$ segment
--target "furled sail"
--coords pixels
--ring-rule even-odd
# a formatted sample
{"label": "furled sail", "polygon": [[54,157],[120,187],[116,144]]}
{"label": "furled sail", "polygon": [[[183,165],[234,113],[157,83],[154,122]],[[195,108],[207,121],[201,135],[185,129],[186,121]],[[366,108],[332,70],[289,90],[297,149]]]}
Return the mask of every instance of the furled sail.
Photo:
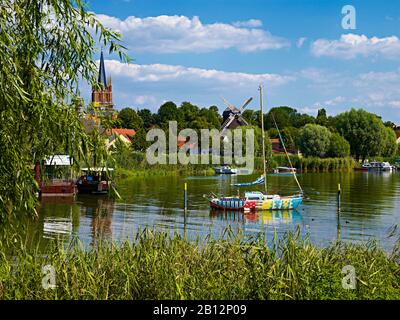
{"label": "furled sail", "polygon": [[232,185],[238,187],[249,186],[253,186],[257,185],[264,184],[265,181],[265,177],[264,176],[260,176],[259,178],[252,182],[246,183],[240,183],[234,184]]}

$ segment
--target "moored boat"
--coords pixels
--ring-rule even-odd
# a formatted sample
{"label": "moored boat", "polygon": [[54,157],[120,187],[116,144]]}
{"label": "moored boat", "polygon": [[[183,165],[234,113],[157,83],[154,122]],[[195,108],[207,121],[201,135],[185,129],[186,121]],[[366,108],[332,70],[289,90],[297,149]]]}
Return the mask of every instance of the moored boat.
{"label": "moored boat", "polygon": [[279,166],[274,169],[274,173],[296,173],[296,168],[285,167],[283,166]]}
{"label": "moored boat", "polygon": [[215,173],[218,174],[237,174],[238,170],[234,168],[230,168],[232,167],[225,165],[220,166],[222,167],[218,167],[214,168]]}
{"label": "moored boat", "polygon": [[[244,197],[237,196],[235,197],[219,197],[212,193],[203,196],[207,198],[212,209],[244,211],[246,212],[258,210],[292,210],[299,207],[303,200],[303,191],[299,182],[296,176],[296,171],[293,167],[282,138],[274,117],[272,113],[273,119],[287,157],[291,167],[279,167],[285,170],[284,172],[288,172],[292,174],[300,190],[298,194],[288,196],[284,196],[273,194],[267,194],[266,167],[264,134],[262,137],[264,175],[253,182],[247,183],[234,184],[234,186],[241,187],[253,186],[260,184],[264,184],[265,193],[259,191],[245,192]],[[260,85],[260,99],[261,115],[263,115],[262,98],[262,88]],[[261,116],[261,129],[264,133],[264,127],[263,116]]]}
{"label": "moored boat", "polygon": [[288,196],[272,195],[262,193],[258,191],[246,192],[244,197],[217,197],[216,195],[212,194],[205,196],[209,201],[211,208],[221,210],[242,211],[246,212],[260,210],[290,210],[297,209],[301,204],[303,200],[303,196],[301,194]]}
{"label": "moored boat", "polygon": [[367,170],[382,171],[391,171],[393,170],[393,166],[389,164],[391,163],[386,162],[372,161],[373,162],[369,162],[363,163],[361,169],[367,171]]}
{"label": "moored boat", "polygon": [[[35,164],[35,179],[38,184],[40,189],[39,193],[39,197],[73,197],[76,193],[76,187],[74,182],[71,177],[71,171],[70,167],[73,161],[71,157],[66,155],[55,155],[46,159],[44,166],[44,174],[43,179],[41,173],[41,166],[39,162]],[[56,167],[62,168],[63,173],[60,175],[60,173],[56,174]]]}
{"label": "moored boat", "polygon": [[104,167],[100,168],[82,168],[81,170],[83,173],[77,181],[76,184],[78,189],[78,193],[83,194],[107,194],[110,189],[110,183],[108,175],[108,171],[109,172],[114,170],[111,168],[107,168]]}
{"label": "moored boat", "polygon": [[246,200],[250,202],[255,202],[255,210],[290,210],[297,209],[301,204],[303,200],[302,194],[293,195],[289,196],[283,196],[275,194],[265,194],[261,192],[258,191],[254,192],[246,192],[245,195]]}
{"label": "moored boat", "polygon": [[214,209],[222,210],[243,211],[246,205],[246,199],[241,197],[222,197],[220,198],[213,195],[210,195],[208,198],[210,203],[210,207]]}

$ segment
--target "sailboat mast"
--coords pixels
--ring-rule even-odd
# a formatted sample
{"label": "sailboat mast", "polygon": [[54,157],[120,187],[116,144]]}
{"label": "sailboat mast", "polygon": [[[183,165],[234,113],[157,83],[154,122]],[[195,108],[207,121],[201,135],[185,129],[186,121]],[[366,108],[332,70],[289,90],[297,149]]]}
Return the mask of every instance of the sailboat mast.
{"label": "sailboat mast", "polygon": [[267,193],[267,186],[266,171],[266,167],[265,148],[265,133],[264,129],[263,110],[263,98],[262,85],[260,85],[259,88],[260,94],[260,98],[261,120],[262,140],[262,147],[263,163],[264,177],[264,181],[265,193]]}

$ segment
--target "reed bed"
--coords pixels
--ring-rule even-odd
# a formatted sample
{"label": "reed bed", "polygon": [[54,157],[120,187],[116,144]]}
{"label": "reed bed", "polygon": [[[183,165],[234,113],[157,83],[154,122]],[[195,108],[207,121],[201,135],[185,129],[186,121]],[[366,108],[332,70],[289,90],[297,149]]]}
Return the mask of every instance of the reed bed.
{"label": "reed bed", "polygon": [[[209,156],[209,164],[201,164],[201,159],[198,155],[198,164],[190,164],[186,165],[176,164],[159,164],[151,165],[147,162],[145,153],[136,152],[122,155],[115,155],[117,168],[117,177],[124,178],[130,177],[151,176],[189,175],[214,175],[214,168],[219,164],[212,164],[212,156]],[[341,158],[333,158],[299,157],[296,155],[289,155],[291,162],[294,167],[305,172],[349,171],[353,169],[357,166],[357,162],[351,157]],[[267,160],[267,170],[271,172],[278,166],[290,166],[289,162],[285,154],[275,154]],[[262,157],[253,157],[255,173],[262,173],[263,169],[263,161]],[[225,162],[224,157],[217,157],[217,163],[221,164]]]}
{"label": "reed bed", "polygon": [[[304,172],[319,172],[342,171],[349,171],[354,169],[358,165],[356,161],[351,157],[339,158],[329,158],[307,157],[299,157],[296,155],[289,155],[290,159],[293,166],[298,169]],[[290,166],[289,162],[285,154],[277,154],[272,157],[271,162],[269,166],[272,168],[276,166]]]}
{"label": "reed bed", "polygon": [[[374,242],[361,245],[336,243],[324,248],[315,247],[307,238],[300,238],[299,232],[289,233],[280,240],[275,239],[272,246],[267,246],[263,235],[247,240],[242,235],[223,237],[217,241],[209,237],[200,241],[188,241],[178,235],[172,236],[162,232],[145,230],[138,234],[134,243],[102,243],[89,250],[85,249],[77,242],[72,242],[67,248],[59,243],[49,247],[46,255],[29,252],[18,242],[6,245],[0,243],[0,299],[400,299],[400,272],[399,261],[400,253],[398,245],[389,255]],[[355,268],[357,280],[356,289],[343,289],[342,284],[342,268],[347,265],[351,265]],[[42,286],[42,266],[51,264],[56,272],[56,288],[45,290]]]}

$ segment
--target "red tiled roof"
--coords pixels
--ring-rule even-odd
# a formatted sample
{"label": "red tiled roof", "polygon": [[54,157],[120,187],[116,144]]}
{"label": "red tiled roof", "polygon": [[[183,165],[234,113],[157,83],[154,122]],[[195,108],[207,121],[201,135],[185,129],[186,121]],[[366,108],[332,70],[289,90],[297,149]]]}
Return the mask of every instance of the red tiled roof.
{"label": "red tiled roof", "polygon": [[133,129],[118,128],[114,128],[110,130],[112,130],[112,133],[116,133],[122,135],[130,137],[134,136],[136,133],[137,132]]}
{"label": "red tiled roof", "polygon": [[131,141],[131,139],[136,133],[137,132],[133,129],[118,128],[115,128],[111,129],[111,134],[109,135],[115,134],[124,136],[124,137],[130,141]]}

